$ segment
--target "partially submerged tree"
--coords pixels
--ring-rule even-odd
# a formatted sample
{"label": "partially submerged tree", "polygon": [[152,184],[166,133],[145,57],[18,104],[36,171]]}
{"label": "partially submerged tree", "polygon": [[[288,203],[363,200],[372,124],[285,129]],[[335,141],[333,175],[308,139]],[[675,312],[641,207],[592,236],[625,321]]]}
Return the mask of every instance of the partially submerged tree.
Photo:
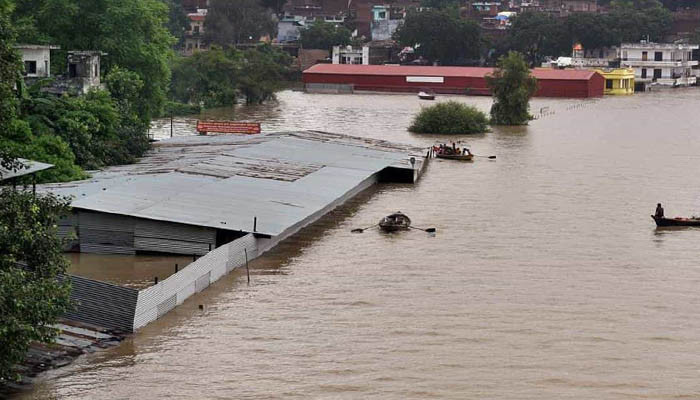
{"label": "partially submerged tree", "polygon": [[410,132],[419,133],[442,134],[467,134],[482,133],[488,131],[488,126],[489,120],[486,114],[472,106],[454,101],[448,101],[424,108],[420,112],[414,119],[409,129]]}
{"label": "partially submerged tree", "polygon": [[493,74],[486,77],[488,85],[492,89],[494,101],[490,112],[491,116],[491,123],[495,125],[524,125],[532,118],[529,112],[529,100],[535,93],[537,89],[537,79],[531,75],[528,66],[520,53],[510,51],[508,55],[499,59],[498,65]]}

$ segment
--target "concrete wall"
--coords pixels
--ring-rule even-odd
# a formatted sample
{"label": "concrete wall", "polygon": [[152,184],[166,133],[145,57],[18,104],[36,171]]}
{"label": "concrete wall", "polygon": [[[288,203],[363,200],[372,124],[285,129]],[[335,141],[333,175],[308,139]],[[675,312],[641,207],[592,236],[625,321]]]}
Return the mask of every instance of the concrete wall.
{"label": "concrete wall", "polygon": [[36,62],[36,73],[31,74],[29,73],[25,76],[32,77],[50,77],[50,49],[31,49],[23,48],[21,50],[23,63],[26,61],[32,61]]}
{"label": "concrete wall", "polygon": [[177,273],[149,288],[139,291],[134,313],[133,330],[136,330],[159,318],[194,294],[200,292],[235,268],[245,265],[246,250],[249,261],[258,256],[258,246],[256,238],[251,233],[245,236],[216,249],[192,263]]}

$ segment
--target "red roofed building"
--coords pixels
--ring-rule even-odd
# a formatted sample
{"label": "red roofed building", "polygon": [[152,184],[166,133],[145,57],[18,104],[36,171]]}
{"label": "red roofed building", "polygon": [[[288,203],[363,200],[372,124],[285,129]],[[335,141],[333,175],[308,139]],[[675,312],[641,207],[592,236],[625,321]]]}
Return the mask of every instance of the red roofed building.
{"label": "red roofed building", "polygon": [[[356,91],[417,92],[424,89],[429,89],[437,93],[448,94],[491,95],[485,77],[493,72],[494,68],[476,67],[412,66],[326,64],[317,64],[303,72],[302,79],[308,90],[323,89],[333,85],[349,87]],[[536,69],[531,72],[538,80],[538,90],[535,96],[546,97],[582,98],[603,96],[605,79],[595,71],[578,70]]]}

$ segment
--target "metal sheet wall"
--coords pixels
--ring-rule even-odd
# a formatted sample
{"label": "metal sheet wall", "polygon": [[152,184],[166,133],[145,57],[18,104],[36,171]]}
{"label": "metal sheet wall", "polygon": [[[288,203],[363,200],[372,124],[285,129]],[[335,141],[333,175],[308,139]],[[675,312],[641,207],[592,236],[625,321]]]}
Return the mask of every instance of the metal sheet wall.
{"label": "metal sheet wall", "polygon": [[216,243],[216,230],[214,229],[160,221],[141,219],[136,219],[134,234],[134,246],[137,251],[152,251],[176,254],[197,255],[205,255],[215,247]]}
{"label": "metal sheet wall", "polygon": [[[218,248],[205,255],[175,274],[153,286],[138,292],[138,299],[136,304],[133,322],[133,330],[138,329],[163,315],[175,306],[183,302],[189,297],[205,288],[211,283],[216,281],[230,271],[245,264],[246,251],[249,259],[257,258],[257,240],[251,233],[245,236]],[[173,304],[173,295],[175,299]]]}
{"label": "metal sheet wall", "polygon": [[75,276],[69,276],[72,286],[71,299],[76,305],[74,309],[64,315],[67,319],[91,324],[105,328],[131,332],[133,327],[134,314],[138,297],[138,290],[130,288],[121,287],[106,283]]}
{"label": "metal sheet wall", "polygon": [[96,212],[80,211],[78,214],[78,232],[81,252],[86,253],[111,254],[135,254],[134,243],[134,227],[135,223],[134,218],[126,216]]}

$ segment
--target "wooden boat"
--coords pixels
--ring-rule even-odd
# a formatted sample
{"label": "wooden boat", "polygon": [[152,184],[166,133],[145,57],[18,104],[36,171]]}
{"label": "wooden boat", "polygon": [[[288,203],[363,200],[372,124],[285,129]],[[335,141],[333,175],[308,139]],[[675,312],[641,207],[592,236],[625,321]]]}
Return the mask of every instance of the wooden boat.
{"label": "wooden boat", "polygon": [[436,158],[464,161],[472,161],[473,159],[473,154],[436,154]]}
{"label": "wooden boat", "polygon": [[426,100],[434,100],[435,98],[435,94],[431,92],[427,91],[419,91],[418,94],[419,99]]}
{"label": "wooden boat", "polygon": [[680,217],[672,218],[667,218],[661,217],[661,218],[651,215],[651,218],[655,221],[657,226],[660,227],[683,226],[689,226],[700,227],[700,218],[692,217],[694,218],[684,218]]}
{"label": "wooden boat", "polygon": [[381,229],[386,232],[393,232],[401,230],[408,230],[411,224],[411,221],[409,217],[399,211],[382,218],[378,224]]}

